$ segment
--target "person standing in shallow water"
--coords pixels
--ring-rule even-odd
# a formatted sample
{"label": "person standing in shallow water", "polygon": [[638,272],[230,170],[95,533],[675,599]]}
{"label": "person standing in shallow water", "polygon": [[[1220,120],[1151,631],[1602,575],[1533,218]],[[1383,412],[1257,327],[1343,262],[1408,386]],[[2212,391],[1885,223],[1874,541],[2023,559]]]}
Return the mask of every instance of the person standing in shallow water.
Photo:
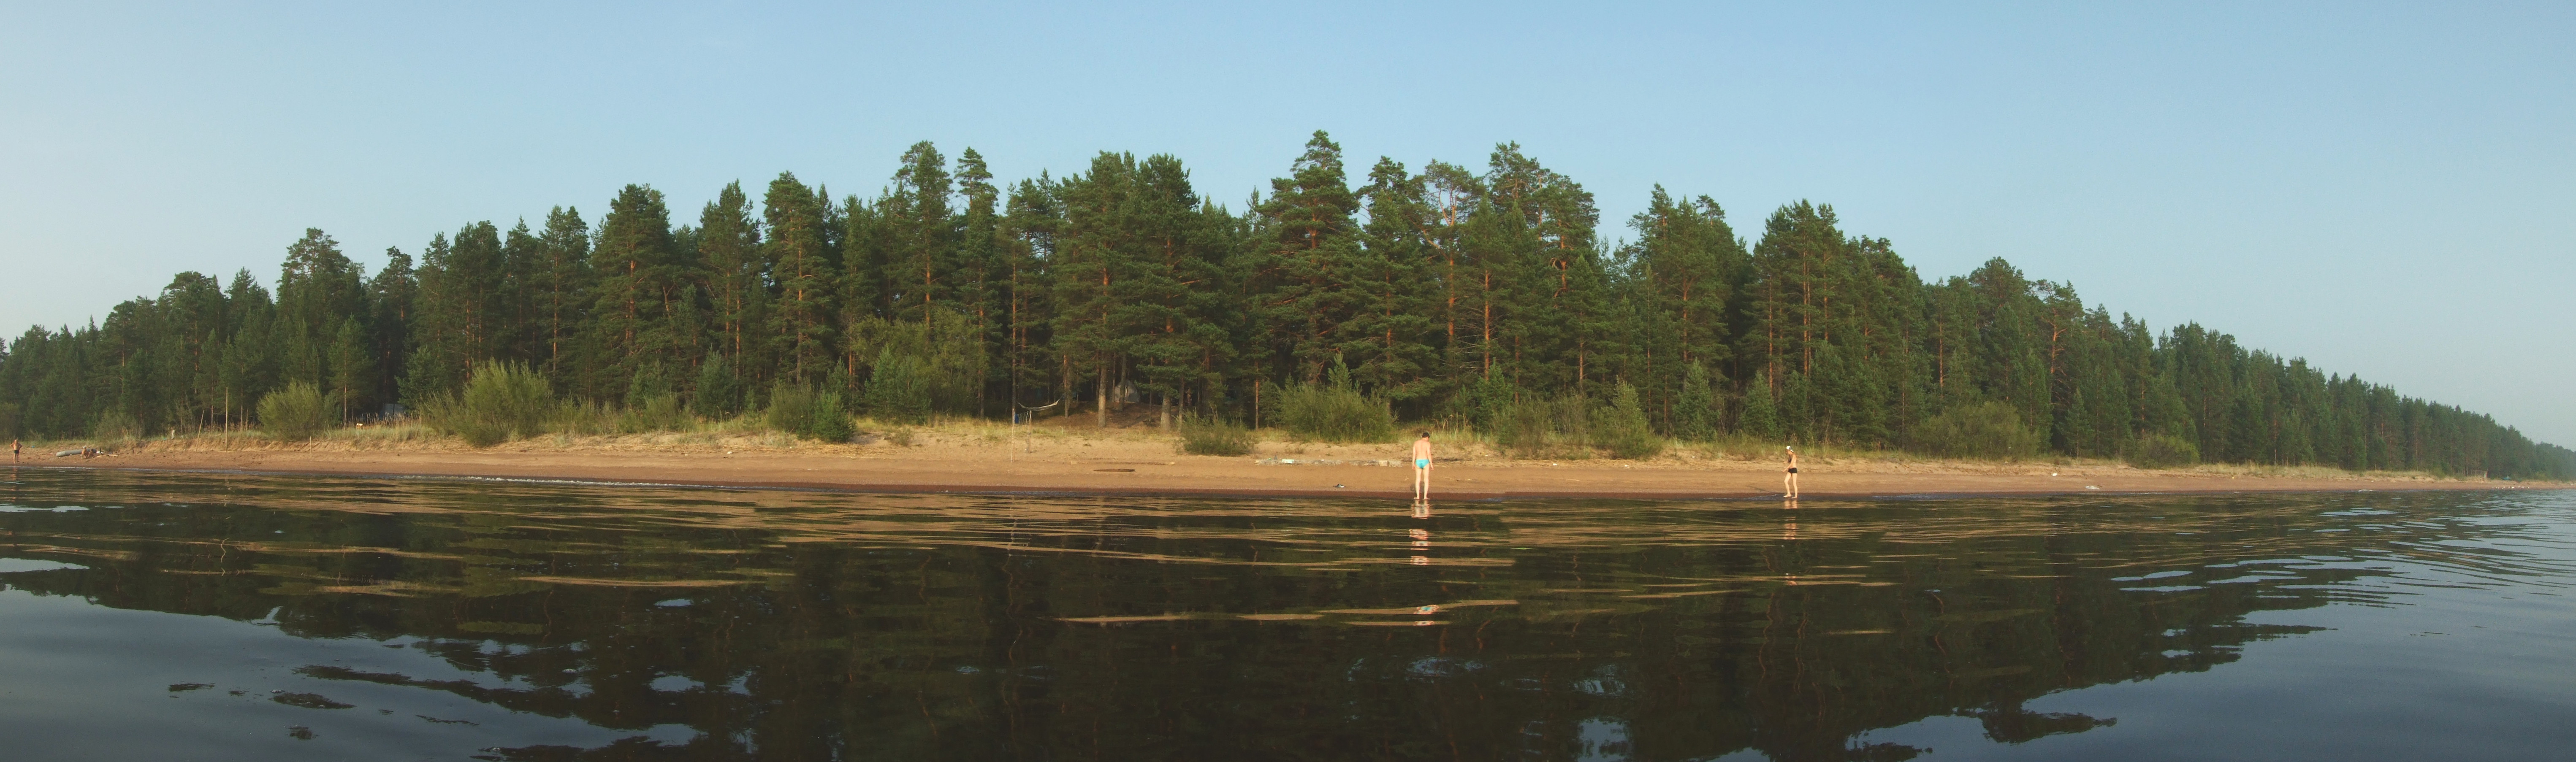
{"label": "person standing in shallow water", "polygon": [[1798,476],[1797,457],[1793,446],[1783,446],[1786,452],[1787,462],[1784,477],[1784,498],[1795,500],[1798,496]]}
{"label": "person standing in shallow water", "polygon": [[1412,450],[1413,464],[1413,481],[1414,499],[1418,502],[1427,502],[1432,452],[1432,444],[1427,430],[1420,432]]}

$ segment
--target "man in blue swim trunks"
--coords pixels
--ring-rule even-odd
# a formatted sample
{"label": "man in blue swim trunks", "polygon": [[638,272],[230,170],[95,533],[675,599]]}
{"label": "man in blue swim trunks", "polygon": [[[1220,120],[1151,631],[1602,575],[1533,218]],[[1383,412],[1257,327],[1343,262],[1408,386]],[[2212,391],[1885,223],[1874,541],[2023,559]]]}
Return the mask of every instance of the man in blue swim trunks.
{"label": "man in blue swim trunks", "polygon": [[1413,444],[1412,455],[1414,462],[1414,500],[1427,502],[1432,452],[1432,444],[1427,430],[1420,432],[1417,441]]}

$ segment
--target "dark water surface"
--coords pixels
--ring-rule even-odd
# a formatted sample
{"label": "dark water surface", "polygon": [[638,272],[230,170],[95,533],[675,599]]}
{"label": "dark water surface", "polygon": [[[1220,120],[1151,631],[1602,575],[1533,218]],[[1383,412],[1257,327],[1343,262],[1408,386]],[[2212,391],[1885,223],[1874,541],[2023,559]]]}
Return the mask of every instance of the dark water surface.
{"label": "dark water surface", "polygon": [[1420,519],[1400,505],[1371,501],[845,495],[498,483],[145,475],[25,469],[0,493],[0,757],[19,760],[128,759],[1473,759],[2562,759],[2576,754],[2576,492],[2393,493],[1776,503],[1568,501],[1442,504]]}

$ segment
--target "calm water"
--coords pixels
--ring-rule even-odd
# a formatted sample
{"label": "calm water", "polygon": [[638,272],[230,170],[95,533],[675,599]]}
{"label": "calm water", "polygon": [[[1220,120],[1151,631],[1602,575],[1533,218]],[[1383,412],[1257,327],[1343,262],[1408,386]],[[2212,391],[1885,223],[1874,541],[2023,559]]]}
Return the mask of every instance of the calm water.
{"label": "calm water", "polygon": [[0,490],[0,735],[9,759],[1510,759],[2562,759],[2576,743],[2575,493],[2401,494],[1772,503],[1538,502],[1442,504],[1418,518],[1399,504],[1359,501],[841,495],[459,482],[148,476],[25,470]]}

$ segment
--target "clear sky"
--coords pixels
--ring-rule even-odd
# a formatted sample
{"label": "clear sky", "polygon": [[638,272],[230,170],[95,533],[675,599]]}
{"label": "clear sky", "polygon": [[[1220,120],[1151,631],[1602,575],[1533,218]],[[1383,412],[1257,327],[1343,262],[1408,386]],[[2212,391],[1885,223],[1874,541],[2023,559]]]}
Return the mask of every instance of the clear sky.
{"label": "clear sky", "polygon": [[756,186],[780,171],[872,196],[912,141],[980,150],[1002,178],[1078,170],[1100,149],[1179,155],[1203,194],[1235,204],[1285,170],[1312,129],[1329,129],[1361,169],[1377,156],[1481,165],[1494,143],[1508,140],[1597,193],[1612,240],[1654,186],[1718,199],[1748,235],[1777,205],[1803,198],[1836,205],[1849,232],[1885,237],[1929,279],[1957,275],[1995,255],[2159,328],[2196,320],[2259,347],[2495,416],[2547,442],[2576,443],[2576,25],[2576,3],[2071,3],[2016,5],[1320,3],[1118,5],[907,3],[876,7],[735,3],[131,4],[0,1],[0,326],[80,324],[188,269],[274,278],[284,247],[307,227],[321,227],[372,268],[388,245],[416,252],[432,233],[488,218],[505,226],[568,203],[595,219],[616,187],[635,181],[664,189],[682,219],[732,179]]}

